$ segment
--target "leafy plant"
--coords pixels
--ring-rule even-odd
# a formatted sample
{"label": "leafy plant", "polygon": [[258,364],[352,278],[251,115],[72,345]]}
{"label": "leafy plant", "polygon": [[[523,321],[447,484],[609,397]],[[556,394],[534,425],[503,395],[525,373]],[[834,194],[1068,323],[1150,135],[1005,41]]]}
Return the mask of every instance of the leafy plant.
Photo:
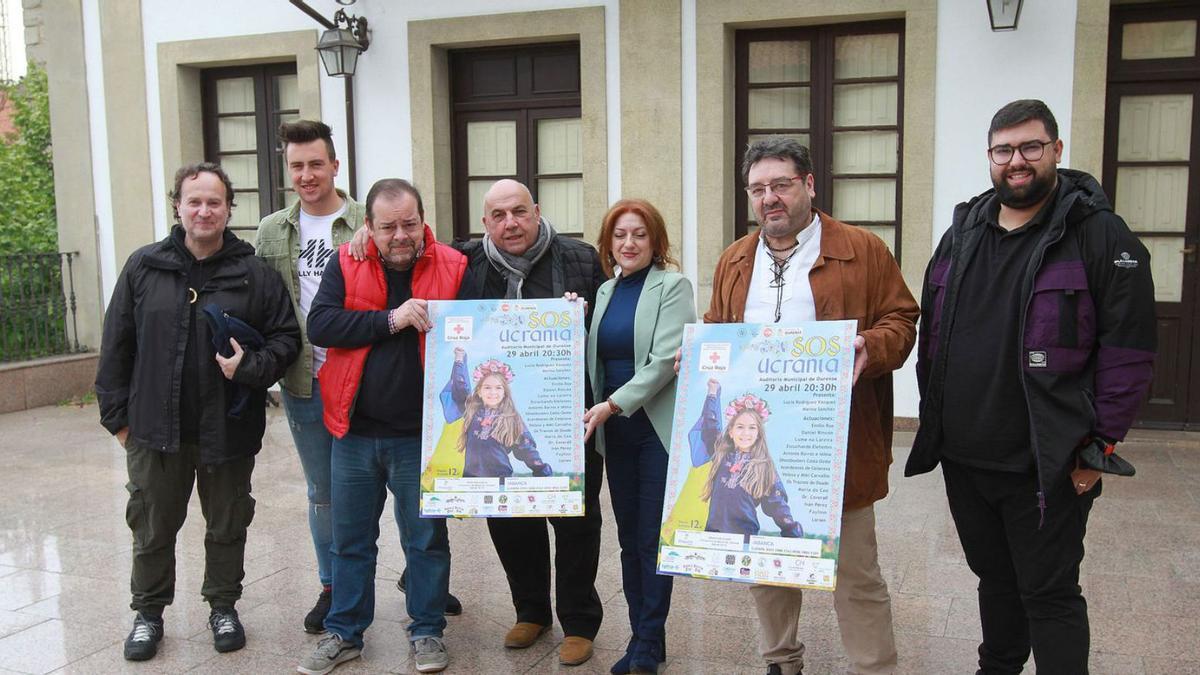
{"label": "leafy plant", "polygon": [[0,140],[0,254],[57,251],[57,233],[47,77],[44,69],[30,62],[26,76],[17,82],[0,84],[0,96],[11,104],[14,133]]}

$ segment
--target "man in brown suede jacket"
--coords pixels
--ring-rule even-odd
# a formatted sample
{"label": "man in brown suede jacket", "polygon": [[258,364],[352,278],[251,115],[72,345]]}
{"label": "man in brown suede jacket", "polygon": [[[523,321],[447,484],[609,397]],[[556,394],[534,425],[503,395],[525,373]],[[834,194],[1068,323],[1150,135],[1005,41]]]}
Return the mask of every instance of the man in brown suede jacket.
{"label": "man in brown suede jacket", "polygon": [[[855,319],[858,323],[841,537],[835,607],[851,673],[893,673],[897,662],[889,595],[878,564],[873,503],[887,495],[893,420],[892,372],[902,365],[915,342],[918,307],[906,285],[894,257],[879,238],[865,230],[842,223],[811,207],[815,193],[809,149],[789,139],[769,139],[750,144],[743,161],[742,175],[760,230],[736,241],[724,251],[714,272],[712,299],[703,320],[710,323],[763,323]],[[771,673],[793,675],[802,671],[804,647],[796,634],[802,599],[801,589],[772,586],[752,586],[761,628],[761,650]]]}

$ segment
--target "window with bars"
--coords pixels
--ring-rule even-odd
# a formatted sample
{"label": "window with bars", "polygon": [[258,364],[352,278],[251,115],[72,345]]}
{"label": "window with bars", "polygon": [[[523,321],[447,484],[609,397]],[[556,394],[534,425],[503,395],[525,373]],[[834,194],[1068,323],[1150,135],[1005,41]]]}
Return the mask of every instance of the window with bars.
{"label": "window with bars", "polygon": [[737,151],[735,155],[736,235],[740,237],[757,227],[751,205],[741,185],[741,159],[749,142],[774,136],[790,137],[809,147],[814,164],[815,206],[839,219],[877,233],[899,259],[900,231],[902,118],[903,108],[903,21],[878,22],[781,29],[738,31],[736,42],[736,94],[735,117]]}
{"label": "window with bars", "polygon": [[457,239],[482,236],[483,196],[494,181],[508,177],[528,185],[543,214],[561,234],[583,234],[583,184],[579,56],[578,43],[571,43],[510,48],[465,50],[450,52],[453,121],[454,231]]}
{"label": "window with bars", "polygon": [[207,69],[202,73],[205,159],[221,164],[233,183],[237,205],[229,226],[236,232],[253,232],[263,216],[296,202],[277,135],[279,124],[299,119],[299,94],[295,63]]}

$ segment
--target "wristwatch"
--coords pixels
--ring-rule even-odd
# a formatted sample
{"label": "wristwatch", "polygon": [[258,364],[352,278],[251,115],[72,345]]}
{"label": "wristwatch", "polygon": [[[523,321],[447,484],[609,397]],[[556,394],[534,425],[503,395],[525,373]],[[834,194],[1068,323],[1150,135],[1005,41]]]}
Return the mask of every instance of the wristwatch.
{"label": "wristwatch", "polygon": [[611,397],[607,399],[607,400],[611,413],[615,415],[620,415],[623,411],[621,407],[613,401]]}

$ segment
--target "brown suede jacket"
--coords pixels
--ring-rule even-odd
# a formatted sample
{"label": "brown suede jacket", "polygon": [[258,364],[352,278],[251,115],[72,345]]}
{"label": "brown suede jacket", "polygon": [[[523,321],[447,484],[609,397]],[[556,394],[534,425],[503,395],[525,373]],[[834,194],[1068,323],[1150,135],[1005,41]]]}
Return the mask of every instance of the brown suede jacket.
{"label": "brown suede jacket", "polygon": [[[892,372],[903,364],[915,342],[918,307],[893,256],[879,238],[862,229],[846,225],[819,211],[822,224],[820,253],[808,276],[818,320],[855,319],[860,333],[865,338],[868,361],[853,391],[847,457],[844,511],[863,508],[888,495],[888,469],[892,461],[893,402]],[[738,239],[724,251],[716,266],[709,309],[703,317],[706,323],[741,323],[759,241],[758,232]]]}

